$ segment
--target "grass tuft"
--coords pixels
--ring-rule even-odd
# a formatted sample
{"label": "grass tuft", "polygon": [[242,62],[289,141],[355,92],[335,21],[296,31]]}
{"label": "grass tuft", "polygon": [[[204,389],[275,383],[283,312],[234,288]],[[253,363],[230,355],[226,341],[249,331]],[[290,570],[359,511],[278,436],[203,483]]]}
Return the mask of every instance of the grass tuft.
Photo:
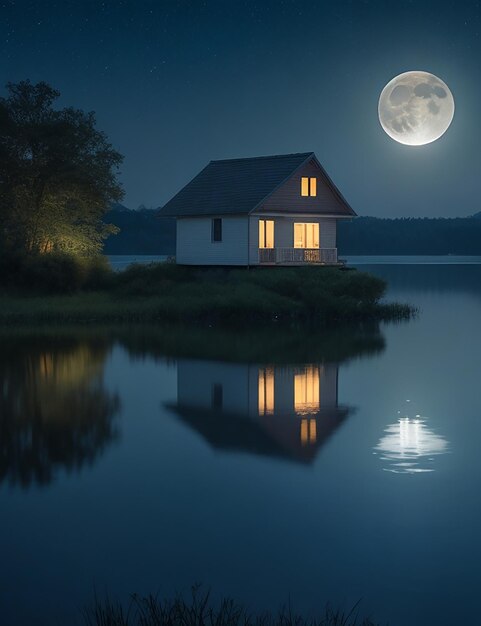
{"label": "grass tuft", "polygon": [[317,617],[309,618],[293,611],[289,604],[276,613],[251,613],[243,606],[228,598],[221,599],[218,603],[214,603],[209,592],[195,585],[188,600],[180,593],[172,599],[159,600],[156,595],[143,596],[133,595],[128,608],[124,609],[122,605],[107,598],[102,601],[96,597],[93,606],[86,609],[83,615],[86,626],[377,626],[369,617],[359,617],[359,602],[348,612],[326,607],[323,613]]}

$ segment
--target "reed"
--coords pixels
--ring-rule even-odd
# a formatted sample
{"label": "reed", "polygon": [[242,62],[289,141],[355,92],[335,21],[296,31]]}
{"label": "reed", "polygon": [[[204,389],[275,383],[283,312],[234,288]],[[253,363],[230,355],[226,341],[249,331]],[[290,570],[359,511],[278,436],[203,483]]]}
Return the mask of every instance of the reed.
{"label": "reed", "polygon": [[195,585],[188,600],[181,593],[174,597],[160,600],[156,595],[143,596],[133,595],[126,607],[117,601],[113,601],[108,597],[102,600],[96,596],[93,605],[83,612],[85,626],[377,626],[370,618],[359,616],[359,602],[350,611],[335,610],[328,605],[318,617],[307,617],[294,611],[288,604],[275,613],[268,612],[256,613],[249,612],[246,607],[229,598],[225,598],[215,603],[211,597],[211,593]]}

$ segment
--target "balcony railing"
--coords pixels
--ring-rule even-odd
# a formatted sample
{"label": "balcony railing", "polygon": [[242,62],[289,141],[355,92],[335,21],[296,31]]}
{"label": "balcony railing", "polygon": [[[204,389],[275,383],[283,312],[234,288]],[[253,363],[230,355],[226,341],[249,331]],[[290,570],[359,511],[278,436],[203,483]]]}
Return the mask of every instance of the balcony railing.
{"label": "balcony railing", "polygon": [[338,264],[337,253],[337,248],[316,248],[312,249],[304,248],[259,248],[259,264]]}

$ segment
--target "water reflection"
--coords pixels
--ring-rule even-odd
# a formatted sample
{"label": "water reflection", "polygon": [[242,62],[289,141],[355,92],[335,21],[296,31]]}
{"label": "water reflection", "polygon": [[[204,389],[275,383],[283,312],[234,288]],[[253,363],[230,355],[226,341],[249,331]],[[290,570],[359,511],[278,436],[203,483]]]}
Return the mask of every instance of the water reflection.
{"label": "water reflection", "polygon": [[380,454],[380,458],[385,464],[384,470],[395,473],[425,473],[434,471],[434,457],[448,452],[448,443],[444,438],[428,428],[426,418],[417,415],[413,419],[406,416],[399,418],[397,422],[388,426],[375,449]]}
{"label": "water reflection", "polygon": [[263,329],[242,330],[237,332],[212,328],[185,328],[162,326],[141,326],[112,329],[110,336],[121,343],[132,357],[167,358],[193,358],[231,362],[263,362],[278,363],[341,362],[361,356],[378,355],[385,349],[385,341],[378,324],[370,324],[348,326],[321,332],[282,329],[274,327]]}
{"label": "water reflection", "polygon": [[106,342],[81,340],[63,337],[60,341],[51,337],[35,338],[24,336],[9,340],[2,339],[0,357],[0,481],[23,487],[33,484],[49,484],[54,478],[57,470],[77,471],[86,464],[90,464],[118,435],[113,420],[119,409],[119,399],[105,390],[103,384],[103,371],[105,359],[109,349]]}
{"label": "water reflection", "polygon": [[235,364],[218,361],[182,360],[178,361],[178,374],[177,403],[167,406],[185,423],[195,430],[216,449],[287,458],[302,463],[312,462],[320,448],[344,421],[351,410],[338,404],[338,365],[334,363],[311,363],[299,365],[255,364]]}
{"label": "water reflection", "polygon": [[[319,446],[347,415],[347,409],[337,408],[337,365],[330,365],[364,354],[377,354],[384,349],[384,340],[377,326],[370,325],[322,333],[269,330],[236,333],[211,329],[179,329],[157,326],[28,330],[0,333],[0,481],[24,488],[30,485],[45,485],[51,483],[59,471],[75,472],[98,459],[102,452],[118,438],[116,418],[119,412],[119,398],[105,387],[103,377],[106,358],[113,345],[120,345],[132,358],[181,359],[179,363],[179,389],[207,393],[208,400],[200,396],[189,405],[184,402],[184,390],[179,393],[179,412],[189,406],[188,419],[195,417],[195,408],[208,414],[202,423],[195,419],[192,425],[199,430],[206,429],[206,437],[221,447],[257,450],[304,460],[311,460]],[[208,370],[211,377],[202,391],[197,383]],[[188,359],[210,359],[206,363]],[[272,363],[262,367],[251,363]],[[225,414],[229,416],[228,420],[218,419]],[[291,362],[308,364],[293,366]],[[182,374],[191,367],[192,373]]]}
{"label": "water reflection", "polygon": [[323,332],[269,329],[236,332],[211,329],[136,328],[118,336],[132,357],[178,357],[177,403],[165,405],[216,449],[281,457],[305,463],[312,462],[320,448],[347,417],[351,409],[338,405],[338,364],[360,356],[378,354],[385,349],[384,337],[375,323],[340,328]]}

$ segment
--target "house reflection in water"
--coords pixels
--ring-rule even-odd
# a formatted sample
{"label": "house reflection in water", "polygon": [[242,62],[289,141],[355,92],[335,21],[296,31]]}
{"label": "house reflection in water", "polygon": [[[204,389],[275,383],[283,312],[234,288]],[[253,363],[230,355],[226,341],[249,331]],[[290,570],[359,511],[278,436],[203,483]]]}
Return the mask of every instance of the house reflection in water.
{"label": "house reflection in water", "polygon": [[185,422],[200,433],[214,448],[283,457],[306,463],[313,461],[320,447],[344,420],[350,410],[338,406],[338,365],[331,363],[295,365],[269,365],[235,364],[211,361],[178,360],[178,385],[177,404],[168,406]]}

